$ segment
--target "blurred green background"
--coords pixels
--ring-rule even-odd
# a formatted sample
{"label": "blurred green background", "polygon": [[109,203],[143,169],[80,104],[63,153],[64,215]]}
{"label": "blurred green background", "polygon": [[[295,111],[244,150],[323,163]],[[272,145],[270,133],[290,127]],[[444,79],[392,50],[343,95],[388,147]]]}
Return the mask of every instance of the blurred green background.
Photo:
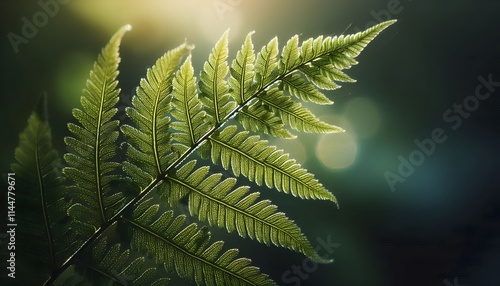
{"label": "blurred green background", "polygon": [[[336,103],[332,106],[315,109],[322,119],[347,129],[346,133],[326,136],[304,135],[293,141],[272,141],[289,152],[338,197],[340,210],[327,203],[301,200],[261,190],[300,226],[314,246],[329,240],[340,245],[330,255],[336,262],[329,265],[307,265],[304,274],[286,274],[295,264],[303,267],[304,257],[296,253],[217,233],[232,247],[241,246],[242,255],[249,257],[281,285],[453,285],[456,278],[459,285],[500,285],[500,200],[498,179],[500,112],[500,87],[492,86],[487,100],[472,101],[481,77],[500,82],[499,54],[500,50],[500,1],[417,1],[413,0],[311,1],[190,0],[186,1],[76,0],[61,0],[53,14],[43,17],[39,12],[43,10],[38,1],[5,1],[0,1],[1,56],[0,75],[0,122],[3,132],[0,148],[0,171],[3,177],[9,170],[18,136],[41,93],[48,93],[50,117],[55,145],[64,153],[63,137],[67,135],[66,123],[71,120],[71,109],[79,106],[79,98],[93,61],[112,33],[125,24],[132,24],[133,30],[125,35],[121,50],[120,86],[125,99],[132,95],[140,79],[159,56],[186,40],[196,46],[193,55],[195,69],[199,72],[213,45],[226,29],[230,28],[230,60],[234,57],[247,33],[255,30],[253,38],[256,51],[277,34],[281,45],[296,33],[303,39],[320,35],[350,34],[392,17],[399,21],[380,35],[358,58],[360,64],[346,72],[358,81],[328,94]],[[414,171],[391,189],[386,178],[386,172],[397,174],[401,156],[407,159],[418,148],[414,141],[428,139],[435,128],[441,128],[447,137],[427,156],[421,159]],[[460,116],[462,125],[453,127],[455,122],[442,117],[450,108],[455,117],[454,104],[463,104],[465,98],[472,111]],[[22,37],[25,20],[41,24],[23,43],[11,44],[12,33]]]}

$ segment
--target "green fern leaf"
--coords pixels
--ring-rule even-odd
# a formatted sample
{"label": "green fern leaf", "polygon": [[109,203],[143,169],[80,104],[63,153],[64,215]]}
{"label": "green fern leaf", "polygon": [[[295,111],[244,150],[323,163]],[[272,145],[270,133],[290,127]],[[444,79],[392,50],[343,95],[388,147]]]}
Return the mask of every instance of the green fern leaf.
{"label": "green fern leaf", "polygon": [[[244,105],[253,96],[257,86],[254,81],[255,73],[255,68],[254,63],[256,58],[251,39],[252,32],[247,35],[243,45],[232,64],[231,73],[229,80],[231,90],[233,96],[239,105]],[[250,106],[244,106],[237,114],[236,118],[245,129],[257,132],[260,132],[281,138],[291,139],[295,137],[287,130],[282,128],[284,125],[278,117],[277,117],[264,106],[260,104],[254,104]],[[259,56],[266,53],[265,49]],[[259,62],[261,64],[262,58]]]}
{"label": "green fern leaf", "polygon": [[332,38],[330,37],[324,40],[323,47],[324,50],[331,54],[341,50],[341,54],[345,57],[353,58],[357,57],[366,46],[382,31],[389,26],[395,23],[397,20],[388,20],[390,21],[383,22],[356,34],[344,36],[344,35],[337,36]]}
{"label": "green fern leaf", "polygon": [[316,39],[310,38],[304,41],[303,42],[300,48],[301,52],[301,63],[310,62],[312,63],[312,60],[317,58],[322,55],[323,49],[323,36],[318,36]]}
{"label": "green fern leaf", "polygon": [[157,271],[155,268],[146,268],[145,263],[146,259],[143,257],[138,257],[134,259],[130,258],[130,249],[122,250],[121,244],[116,244],[108,248],[107,239],[103,238],[93,247],[91,253],[83,260],[76,263],[75,274],[83,278],[93,285],[122,285],[133,286],[152,285],[157,286],[164,285],[168,285],[169,279],[165,278],[156,279],[155,275]]}
{"label": "green fern leaf", "polygon": [[207,113],[211,116],[214,125],[218,125],[228,115],[236,108],[236,104],[229,92],[229,87],[226,79],[229,69],[227,62],[228,54],[228,32],[227,30],[216,44],[209,57],[208,61],[204,63],[204,68],[200,75],[199,87],[201,92],[201,99],[205,106]]}
{"label": "green fern leaf", "polygon": [[73,109],[73,115],[81,125],[69,123],[68,127],[74,137],[66,137],[65,142],[73,151],[65,154],[64,158],[70,166],[63,169],[64,174],[75,182],[75,196],[81,200],[69,208],[68,213],[84,224],[96,229],[105,223],[124,205],[126,198],[124,192],[113,190],[112,185],[121,178],[114,173],[120,168],[120,164],[112,161],[117,152],[115,143],[119,134],[118,130],[119,120],[112,120],[117,111],[116,105],[119,99],[120,90],[117,86],[118,65],[120,60],[118,52],[120,41],[124,34],[130,27],[125,25],[114,35],[102,51],[93,67],[81,100],[83,110]]}
{"label": "green fern leaf", "polygon": [[282,82],[284,86],[291,94],[304,101],[307,101],[323,105],[331,104],[334,103],[330,100],[322,93],[312,84],[308,82],[297,72],[293,72],[282,78]]}
{"label": "green fern leaf", "polygon": [[206,134],[211,127],[206,121],[206,114],[196,92],[196,80],[191,62],[191,58],[189,56],[176,75],[173,82],[173,106],[172,115],[177,121],[172,123],[172,128],[182,132],[173,133],[173,138],[180,143],[190,147],[196,145],[202,136]]}
{"label": "green fern leaf", "polygon": [[[374,26],[366,30],[353,35],[329,37],[325,38],[321,46],[316,44],[312,45],[314,52],[303,55],[304,62],[308,62],[320,69],[323,74],[333,81],[348,82],[355,82],[355,80],[351,78],[341,70],[350,68],[358,63],[355,59],[368,44],[383,30],[397,21],[395,20],[390,20]],[[306,47],[302,47],[302,51],[307,50],[309,45],[306,44]],[[314,59],[314,53],[319,55],[318,59]],[[313,40],[315,44],[318,40]]]}
{"label": "green fern leaf", "polygon": [[[306,78],[318,88],[326,90],[334,90],[340,88],[341,86],[335,83],[334,79],[335,80],[339,81],[339,77],[337,76],[338,70],[334,68],[334,66],[328,62],[329,63],[324,64],[320,64],[313,62],[309,65],[304,65],[298,68],[306,77]],[[354,83],[354,80],[350,81]]]}
{"label": "green fern leaf", "polygon": [[143,189],[158,177],[168,166],[175,157],[171,150],[171,140],[169,131],[170,125],[170,117],[165,115],[172,111],[171,102],[172,80],[175,72],[182,59],[193,48],[184,44],[168,52],[156,61],[155,65],[147,71],[146,79],[141,80],[140,85],[137,89],[137,95],[133,96],[132,103],[133,106],[126,109],[127,114],[135,124],[136,128],[129,125],[124,125],[120,128],[127,140],[127,160],[123,165],[125,172]]}
{"label": "green fern leaf", "polygon": [[310,39],[304,41],[301,47],[301,53],[302,63],[307,63],[315,61],[318,59],[329,59],[332,64],[339,70],[348,69],[352,66],[357,64],[357,61],[353,59],[358,56],[365,47],[383,30],[397,21],[395,20],[390,20],[373,26],[364,31],[351,35],[346,36],[342,35],[333,37]]}
{"label": "green fern leaf", "polygon": [[210,244],[210,233],[205,227],[200,229],[194,223],[184,227],[185,216],[181,215],[174,218],[172,211],[167,211],[158,216],[159,204],[151,204],[151,198],[136,206],[131,219],[123,218],[131,230],[132,234],[132,242],[139,250],[147,252],[151,256],[168,271],[175,270],[179,276],[194,281],[197,285],[220,286],[226,285],[230,286],[247,285],[276,285],[267,275],[261,274],[258,268],[250,265],[251,260],[244,258],[236,258],[238,251],[234,248],[219,255],[224,243],[220,241]]}
{"label": "green fern leaf", "polygon": [[[298,44],[298,36],[291,37],[283,49],[279,63],[279,72],[275,72],[277,61],[277,40],[272,40],[257,57],[256,67],[257,73],[255,79],[259,84],[259,92],[263,92],[263,88],[270,86],[279,81],[290,94],[304,101],[308,101],[319,104],[333,104],[326,96],[315,87],[330,90],[340,87],[334,81],[351,82],[355,81],[342,71],[358,63],[355,59],[366,46],[371,41],[383,30],[395,22],[395,20],[381,23],[354,35],[330,37],[325,38],[321,37],[305,40],[300,48]],[[301,76],[300,70],[306,77]]]}
{"label": "green fern leaf", "polygon": [[307,109],[302,107],[300,103],[292,101],[290,97],[283,94],[283,92],[276,88],[272,88],[268,91],[259,97],[259,101],[272,110],[279,116],[284,123],[289,125],[293,129],[303,132],[312,133],[335,133],[344,131],[340,128],[323,122],[317,118]]}
{"label": "green fern leaf", "polygon": [[296,137],[287,130],[284,127],[283,121],[279,117],[275,116],[275,112],[269,111],[269,108],[265,105],[256,103],[248,107],[246,105],[238,114],[236,118],[241,125],[242,125],[244,129],[271,135],[279,138],[288,139],[292,139]]}
{"label": "green fern leaf", "polygon": [[[209,176],[209,167],[205,166],[193,171],[196,164],[194,160],[182,166],[175,174],[167,177],[168,187],[162,195],[175,205],[180,196],[188,195],[190,215],[197,215],[200,221],[208,221],[211,226],[226,228],[229,233],[236,230],[241,237],[249,237],[267,245],[272,244],[301,252],[314,261],[322,263],[328,263],[332,260],[325,260],[318,255],[298,227],[281,212],[277,212],[277,207],[268,200],[257,200],[260,194],[256,192],[249,194],[249,187],[245,186],[235,188],[236,178],[229,178],[221,181],[222,174],[213,174]],[[173,195],[173,199],[167,198]]]}
{"label": "green fern leaf", "polygon": [[238,104],[242,104],[246,102],[257,86],[252,82],[256,71],[254,66],[255,58],[255,54],[251,37],[254,32],[250,32],[247,36],[243,45],[233,61],[231,65],[229,83],[231,94]]}
{"label": "green fern leaf", "polygon": [[279,69],[281,74],[283,74],[290,70],[295,69],[300,63],[300,53],[298,45],[299,41],[298,35],[293,36],[283,48],[280,61]]}
{"label": "green fern leaf", "polygon": [[[65,138],[66,146],[73,150],[63,156],[69,166],[62,173],[72,180],[71,191],[73,202],[66,199],[66,188],[51,187],[55,177],[46,167],[49,162],[58,162],[50,147],[50,134],[43,120],[31,119],[16,155],[20,180],[25,177],[35,190],[29,204],[38,209],[26,216],[36,224],[40,242],[34,247],[50,248],[43,258],[50,265],[35,273],[37,278],[51,285],[67,271],[78,271],[95,283],[129,284],[119,278],[131,274],[138,275],[134,284],[162,284],[167,280],[157,280],[142,258],[130,258],[130,251],[121,248],[125,241],[131,241],[130,247],[145,253],[165,269],[200,285],[276,285],[246,258],[237,258],[237,249],[231,249],[222,253],[223,241],[211,243],[208,228],[195,224],[185,225],[185,216],[174,216],[171,208],[186,198],[190,214],[210,224],[258,241],[298,251],[317,262],[330,262],[318,256],[298,227],[268,200],[259,200],[259,192],[250,192],[249,187],[237,185],[237,177],[243,175],[251,181],[300,198],[328,200],[337,203],[336,198],[309,173],[286,154],[251,132],[263,133],[283,138],[293,137],[285,127],[304,132],[327,133],[342,131],[337,127],[323,122],[293,98],[320,104],[333,103],[319,89],[332,90],[340,87],[337,83],[355,81],[343,71],[358,63],[354,59],[374,37],[395,21],[387,21],[355,35],[309,39],[299,45],[299,37],[295,36],[286,43],[280,55],[277,38],[273,39],[255,55],[250,32],[229,69],[228,62],[228,32],[224,33],[210,54],[197,83],[189,56],[179,70],[183,57],[192,49],[185,44],[161,57],[141,81],[130,107],[125,110],[132,125],[121,125],[115,118],[119,92],[117,79],[119,59],[118,48],[126,27],[119,30],[105,47],[95,63],[81,100],[82,108],[72,110],[78,124],[67,124],[72,136]],[[124,136],[123,148],[127,156],[122,165],[117,162],[119,127]],[[188,161],[197,150],[205,158],[211,157],[212,162],[195,169],[196,161]],[[222,175],[209,173],[211,163],[232,171],[231,178],[222,179]],[[160,206],[151,195],[156,190],[169,204]],[[247,130],[239,132],[236,126],[222,127],[234,118]],[[116,239],[118,243],[109,248],[103,236]],[[130,231],[130,237],[120,237],[123,228]],[[32,150],[45,150],[45,157]],[[69,240],[78,242],[76,251]],[[141,190],[128,197],[138,186]]]}
{"label": "green fern leaf", "polygon": [[[9,202],[8,210],[14,210],[17,216],[9,217],[9,223],[8,228],[17,225],[17,229],[13,232],[18,236],[17,240],[22,244],[18,247],[17,260],[22,262],[24,267],[18,267],[18,272],[15,277],[16,281],[22,284],[30,285],[43,283],[72,253],[80,242],[75,233],[69,228],[69,218],[66,213],[66,209],[71,205],[67,188],[64,187],[58,174],[59,170],[60,159],[52,144],[51,130],[44,114],[40,112],[33,112],[29,118],[27,127],[20,135],[19,145],[14,152],[16,161],[11,167],[14,174],[9,175],[8,197],[16,200]],[[24,241],[29,241],[29,243],[21,243]]]}
{"label": "green fern leaf", "polygon": [[265,46],[261,50],[258,54],[256,59],[255,66],[255,80],[260,91],[264,87],[277,78],[278,74],[278,67],[279,63],[277,57],[279,53],[278,44],[278,40],[276,36]]}
{"label": "green fern leaf", "polygon": [[268,146],[268,142],[264,140],[260,140],[260,136],[250,136],[248,131],[236,133],[237,129],[235,125],[226,127],[220,134],[215,134],[209,138],[212,148],[211,156],[214,164],[221,164],[227,171],[230,166],[235,176],[242,175],[261,186],[264,182],[270,188],[275,188],[279,191],[306,199],[314,199],[329,200],[337,204],[336,198],[321,185],[315,178],[292,159],[288,159],[288,155],[281,150],[276,150],[275,146]]}

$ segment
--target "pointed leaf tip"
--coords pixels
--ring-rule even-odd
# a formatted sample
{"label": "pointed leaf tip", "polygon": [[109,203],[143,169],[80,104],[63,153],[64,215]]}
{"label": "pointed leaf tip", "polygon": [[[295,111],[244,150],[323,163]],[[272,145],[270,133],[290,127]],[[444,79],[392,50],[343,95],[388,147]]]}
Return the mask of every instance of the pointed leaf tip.
{"label": "pointed leaf tip", "polygon": [[381,26],[385,27],[382,29],[384,29],[392,25],[398,21],[396,19],[392,19],[392,20],[385,21],[373,26],[374,27]]}

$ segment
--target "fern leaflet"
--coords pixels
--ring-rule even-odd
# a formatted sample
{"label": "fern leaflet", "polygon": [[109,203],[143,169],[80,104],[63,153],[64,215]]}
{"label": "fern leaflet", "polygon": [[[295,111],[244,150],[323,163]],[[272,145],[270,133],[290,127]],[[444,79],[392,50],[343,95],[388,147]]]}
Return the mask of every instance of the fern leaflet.
{"label": "fern leaflet", "polygon": [[92,231],[97,229],[104,224],[125,204],[126,198],[124,193],[113,189],[112,185],[116,183],[120,178],[115,172],[120,169],[120,164],[111,160],[117,153],[115,144],[119,134],[118,130],[119,120],[112,120],[117,111],[116,106],[120,90],[117,86],[118,65],[120,60],[118,53],[119,45],[123,34],[131,28],[125,25],[114,35],[102,51],[93,67],[81,100],[83,110],[73,109],[73,116],[79,121],[80,125],[69,123],[68,128],[75,137],[65,137],[65,143],[73,150],[63,156],[70,166],[63,169],[64,174],[75,182],[75,195],[79,200],[69,208],[68,213]]}
{"label": "fern leaflet", "polygon": [[282,121],[284,123],[288,125],[293,129],[303,132],[312,133],[331,133],[342,132],[342,129],[324,122],[315,117],[313,113],[307,109],[302,107],[300,103],[294,101],[288,96],[284,95],[283,91],[282,91],[277,88],[271,88],[260,96],[259,97],[259,101],[265,106],[271,109]]}
{"label": "fern leaflet", "polygon": [[250,32],[247,36],[243,45],[233,61],[230,68],[231,75],[229,79],[229,85],[231,89],[231,93],[233,97],[240,105],[247,101],[249,96],[256,87],[253,83],[253,79],[255,72],[254,61],[255,63],[255,54],[253,46],[251,39],[253,32]]}
{"label": "fern leaflet", "polygon": [[179,199],[188,194],[190,215],[197,215],[200,221],[208,221],[212,226],[225,227],[229,233],[236,230],[241,237],[249,237],[267,245],[272,244],[302,252],[314,261],[325,263],[331,262],[321,258],[314,250],[297,226],[282,213],[277,211],[275,206],[268,200],[257,200],[260,194],[256,192],[249,194],[249,187],[245,186],[235,188],[236,179],[230,178],[221,181],[221,174],[213,174],[209,176],[209,167],[202,167],[194,171],[196,161],[190,161],[184,165],[173,175],[169,175],[166,180],[168,186],[162,194],[172,205],[176,205]]}
{"label": "fern leaflet", "polygon": [[201,99],[205,106],[207,112],[212,118],[215,124],[213,125],[218,125],[229,114],[235,109],[236,103],[228,93],[229,89],[226,79],[229,69],[227,62],[228,54],[228,31],[226,31],[217,43],[211,53],[207,62],[205,62],[203,71],[201,72],[199,85],[201,93]]}
{"label": "fern leaflet", "polygon": [[20,135],[20,142],[15,151],[16,163],[12,163],[12,170],[17,178],[15,185],[17,191],[13,189],[17,203],[15,211],[20,214],[17,231],[19,236],[18,240],[30,241],[30,243],[20,248],[18,259],[27,265],[21,267],[15,278],[23,283],[30,284],[34,281],[43,281],[48,279],[48,275],[60,267],[78,246],[79,242],[75,234],[69,226],[69,219],[65,210],[72,204],[68,195],[68,189],[63,186],[58,175],[60,158],[52,145],[52,137],[46,114],[42,104],[40,110],[32,112],[28,120],[28,126]]}
{"label": "fern leaflet", "polygon": [[265,275],[261,274],[256,267],[250,265],[250,260],[245,258],[236,258],[238,251],[234,249],[227,250],[224,254],[219,254],[223,246],[223,241],[218,241],[209,245],[210,235],[206,228],[199,229],[195,223],[184,227],[185,215],[174,217],[172,210],[164,212],[158,216],[159,204],[151,204],[151,198],[137,205],[130,219],[123,217],[123,221],[129,225],[132,233],[132,243],[155,258],[158,264],[162,264],[167,271],[175,270],[179,276],[195,281],[199,285],[215,286],[220,285],[277,285]]}
{"label": "fern leaflet", "polygon": [[146,260],[144,257],[138,257],[134,259],[130,258],[130,249],[122,250],[121,244],[116,244],[108,247],[107,238],[100,239],[85,259],[77,262],[75,268],[77,276],[81,276],[92,285],[115,285],[134,286],[151,285],[153,286],[168,285],[169,279],[165,278],[154,278],[158,269],[152,268],[146,268],[144,264]]}
{"label": "fern leaflet", "polygon": [[168,166],[175,156],[171,151],[169,129],[171,124],[170,118],[165,115],[172,111],[171,103],[172,81],[175,72],[183,57],[193,48],[184,44],[168,52],[159,59],[152,68],[148,70],[146,79],[141,80],[140,85],[137,89],[137,95],[133,97],[132,102],[133,107],[128,107],[126,110],[127,114],[136,126],[126,125],[122,125],[121,130],[127,139],[127,160],[122,167],[128,175],[143,189],[154,181]]}
{"label": "fern leaflet", "polygon": [[272,146],[268,146],[267,141],[261,140],[259,136],[250,136],[248,131],[236,133],[237,129],[235,125],[226,127],[219,135],[211,136],[209,139],[212,147],[211,160],[216,164],[220,163],[226,170],[230,167],[236,176],[242,175],[255,182],[259,185],[265,183],[268,187],[306,199],[317,199],[328,200],[337,203],[335,197],[322,186],[315,178],[292,159],[288,159],[288,155]]}
{"label": "fern leaflet", "polygon": [[172,128],[181,131],[180,133],[173,133],[174,138],[178,142],[186,146],[195,146],[203,135],[204,135],[209,131],[210,127],[206,121],[206,113],[203,109],[203,106],[198,97],[196,89],[196,79],[194,76],[194,71],[191,64],[191,56],[185,62],[176,75],[173,84],[174,88],[173,93],[173,98],[174,96],[172,115],[177,121],[172,124]]}

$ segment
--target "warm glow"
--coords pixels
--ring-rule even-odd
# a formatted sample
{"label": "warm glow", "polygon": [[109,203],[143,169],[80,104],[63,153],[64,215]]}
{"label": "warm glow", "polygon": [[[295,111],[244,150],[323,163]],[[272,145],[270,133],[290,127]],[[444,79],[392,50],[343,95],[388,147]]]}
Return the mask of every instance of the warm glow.
{"label": "warm glow", "polygon": [[337,125],[345,130],[347,132],[322,135],[316,146],[316,156],[324,166],[333,169],[337,169],[346,168],[353,164],[355,160],[357,152],[357,144],[353,135],[351,125],[347,122],[345,117],[341,117],[333,115],[330,115],[319,118],[322,120],[331,124]]}
{"label": "warm glow", "polygon": [[[231,29],[231,37],[237,36],[243,21],[243,1],[222,2],[206,0],[174,1],[164,1],[156,0],[148,1],[146,6],[143,1],[106,0],[108,1],[88,0],[74,2],[74,5],[69,5],[75,14],[91,25],[108,34],[114,33],[118,27],[129,24],[133,27],[134,32],[127,35],[125,41],[129,41],[127,45],[131,48],[140,51],[147,51],[148,48],[162,46],[166,41],[190,39],[200,36],[206,40],[206,45],[211,46],[218,40],[225,30]],[[198,42],[195,44],[204,44]]]}
{"label": "warm glow", "polygon": [[324,166],[333,169],[340,169],[348,167],[354,163],[356,156],[357,151],[357,147],[356,142],[353,137],[350,133],[345,132],[337,134],[323,135],[317,144],[316,153],[317,158],[321,161]]}

